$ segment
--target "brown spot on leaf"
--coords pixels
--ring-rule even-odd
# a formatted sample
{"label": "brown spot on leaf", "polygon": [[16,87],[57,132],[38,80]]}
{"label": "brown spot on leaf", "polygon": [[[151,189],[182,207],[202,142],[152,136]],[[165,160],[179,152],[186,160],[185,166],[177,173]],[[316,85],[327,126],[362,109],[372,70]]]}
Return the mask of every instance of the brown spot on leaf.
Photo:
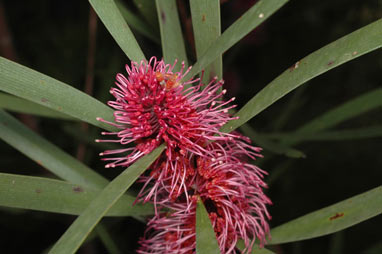
{"label": "brown spot on leaf", "polygon": [[205,22],[206,18],[205,14],[203,14],[202,17],[202,22]]}
{"label": "brown spot on leaf", "polygon": [[166,15],[165,15],[164,11],[161,11],[161,18],[163,23],[165,23],[166,19]]}
{"label": "brown spot on leaf", "polygon": [[329,61],[327,65],[329,66],[333,64],[335,62],[333,61]]}
{"label": "brown spot on leaf", "polygon": [[345,215],[343,214],[345,213],[336,213],[336,214],[328,219],[331,221],[335,219],[337,219]]}
{"label": "brown spot on leaf", "polygon": [[72,190],[77,193],[83,192],[84,191],[82,187],[78,186],[75,187],[74,186]]}
{"label": "brown spot on leaf", "polygon": [[45,103],[48,102],[48,99],[44,98],[41,98],[41,102]]}
{"label": "brown spot on leaf", "polygon": [[37,189],[34,191],[38,194],[39,194],[43,191],[41,189]]}
{"label": "brown spot on leaf", "polygon": [[297,62],[292,66],[289,68],[290,72],[291,72],[299,67],[300,61]]}
{"label": "brown spot on leaf", "polygon": [[62,107],[60,106],[59,105],[57,109],[60,111],[62,111]]}

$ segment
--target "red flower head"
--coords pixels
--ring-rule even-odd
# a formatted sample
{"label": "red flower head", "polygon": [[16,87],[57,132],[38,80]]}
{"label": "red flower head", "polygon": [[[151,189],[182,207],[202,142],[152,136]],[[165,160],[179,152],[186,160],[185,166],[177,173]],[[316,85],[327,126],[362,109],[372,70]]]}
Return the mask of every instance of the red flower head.
{"label": "red flower head", "polygon": [[[114,142],[122,144],[126,148],[105,151],[99,155],[107,155],[122,154],[117,157],[110,157],[102,159],[109,162],[105,167],[128,166],[142,156],[149,153],[163,142],[167,144],[166,153],[156,162],[155,171],[150,175],[149,180],[155,180],[156,184],[151,190],[145,200],[149,200],[163,181],[172,181],[170,193],[174,197],[179,196],[187,187],[186,181],[192,184],[190,179],[195,172],[189,171],[190,155],[207,156],[212,154],[205,147],[210,141],[229,139],[234,135],[219,132],[219,128],[228,121],[234,119],[227,114],[228,110],[236,106],[227,106],[233,99],[226,101],[221,100],[226,90],[220,91],[223,81],[216,82],[216,78],[202,89],[203,84],[197,79],[190,80],[183,82],[182,80],[191,68],[184,71],[185,67],[183,63],[180,72],[173,72],[174,65],[166,64],[162,61],[157,61],[154,56],[149,63],[143,61],[139,64],[132,61],[132,67],[126,66],[128,78],[121,74],[117,74],[117,88],[111,88],[110,93],[115,97],[115,101],[109,101],[108,105],[114,108],[115,123],[108,122],[100,118],[97,119],[120,129],[116,132],[103,132],[102,135],[113,135],[117,138],[113,140],[95,140],[99,142]],[[185,85],[193,84],[199,82],[197,86],[185,89]]]}
{"label": "red flower head", "polygon": [[[241,253],[251,253],[255,240],[259,240],[261,246],[263,246],[269,233],[269,228],[267,220],[271,218],[265,206],[272,203],[262,190],[267,186],[262,180],[265,172],[253,165],[245,161],[259,156],[260,148],[249,145],[245,137],[241,137],[226,141],[218,141],[207,146],[208,150],[215,156],[211,158],[195,156],[196,163],[194,164],[195,176],[194,184],[186,190],[192,195],[188,203],[181,197],[173,201],[162,202],[161,205],[173,212],[159,215],[153,218],[149,223],[145,239],[141,241],[140,253],[185,253],[190,254],[195,253],[195,219],[196,199],[197,195],[201,198],[208,212],[222,253],[237,254],[236,244],[239,239],[243,239],[246,247]],[[159,196],[166,195],[166,187],[158,190]]]}

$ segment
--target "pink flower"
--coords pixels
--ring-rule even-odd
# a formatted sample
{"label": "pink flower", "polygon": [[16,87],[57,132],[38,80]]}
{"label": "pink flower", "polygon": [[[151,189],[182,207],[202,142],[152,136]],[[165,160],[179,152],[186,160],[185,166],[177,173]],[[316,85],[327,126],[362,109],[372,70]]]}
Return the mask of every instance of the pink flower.
{"label": "pink flower", "polygon": [[[245,247],[242,253],[251,253],[255,240],[259,240],[261,246],[263,246],[269,233],[269,228],[267,220],[271,218],[265,206],[272,203],[262,191],[266,186],[262,179],[265,172],[253,165],[246,162],[249,158],[255,159],[261,149],[250,145],[246,142],[246,138],[242,137],[239,139],[234,139],[227,141],[219,141],[206,146],[215,157],[211,158],[196,156],[195,172],[195,180],[193,185],[189,187],[188,191],[191,195],[191,202],[187,202],[181,197],[174,201],[160,203],[167,209],[174,212],[162,214],[153,218],[148,224],[146,239],[141,241],[140,253],[195,253],[195,222],[196,196],[200,197],[207,209],[222,253],[237,253],[236,244],[239,239],[244,239]],[[166,190],[162,188],[162,194],[165,195]]]}
{"label": "pink flower", "polygon": [[[202,156],[211,156],[212,154],[205,148],[208,143],[212,141],[230,139],[233,135],[219,132],[220,127],[228,121],[236,118],[230,117],[227,113],[229,109],[236,106],[227,106],[234,98],[223,102],[222,97],[226,91],[220,91],[223,81],[216,82],[216,78],[202,89],[203,84],[197,79],[182,81],[185,75],[189,72],[190,68],[184,71],[184,63],[180,72],[173,72],[174,65],[166,64],[162,61],[157,61],[154,56],[149,63],[143,61],[139,64],[132,61],[131,67],[127,66],[128,79],[121,74],[117,74],[116,88],[111,88],[110,93],[115,97],[115,101],[109,101],[108,105],[114,108],[115,123],[108,122],[100,118],[97,119],[120,129],[115,132],[102,132],[102,135],[111,135],[116,139],[95,140],[99,142],[113,142],[123,144],[125,148],[105,151],[99,155],[107,157],[102,159],[109,162],[105,167],[128,166],[144,155],[149,153],[163,142],[167,144],[166,153],[161,156],[155,164],[154,170],[149,177],[145,178],[146,187],[149,183],[155,184],[149,191],[143,189],[140,196],[146,201],[156,197],[157,189],[163,187],[165,182],[172,182],[169,190],[170,196],[175,198],[185,192],[192,182],[193,170],[189,171],[190,158],[195,155]],[[193,84],[199,82],[196,86],[185,89],[185,85]]]}

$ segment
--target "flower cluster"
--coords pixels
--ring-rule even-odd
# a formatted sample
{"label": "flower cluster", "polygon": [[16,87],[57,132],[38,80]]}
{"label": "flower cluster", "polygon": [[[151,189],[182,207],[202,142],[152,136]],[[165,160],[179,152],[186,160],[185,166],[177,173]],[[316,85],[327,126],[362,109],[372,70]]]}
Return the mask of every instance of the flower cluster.
{"label": "flower cluster", "polygon": [[248,162],[260,156],[260,148],[251,146],[249,139],[237,133],[225,133],[218,131],[226,122],[236,119],[228,114],[228,110],[234,107],[229,105],[235,98],[225,101],[222,98],[226,91],[221,89],[224,81],[213,80],[204,86],[199,79],[183,80],[190,69],[185,70],[184,64],[179,72],[173,71],[175,65],[166,64],[153,57],[149,62],[133,63],[131,67],[127,66],[128,79],[121,74],[117,75],[116,87],[109,90],[116,99],[107,104],[115,109],[115,123],[100,120],[116,127],[119,131],[113,132],[105,132],[101,134],[116,136],[115,139],[96,140],[100,142],[115,142],[125,145],[123,149],[105,151],[101,154],[108,163],[105,167],[128,166],[144,155],[149,153],[162,143],[166,142],[166,149],[138,181],[144,183],[136,201],[153,202],[155,209],[155,215],[148,223],[145,236],[141,241],[140,253],[195,253],[195,224],[196,202],[200,198],[207,209],[222,253],[236,253],[236,244],[239,239],[243,239],[246,247],[242,253],[249,253],[256,239],[263,245],[269,229],[267,221],[270,217],[265,206],[272,203],[263,192],[266,185],[261,179],[266,173]]}

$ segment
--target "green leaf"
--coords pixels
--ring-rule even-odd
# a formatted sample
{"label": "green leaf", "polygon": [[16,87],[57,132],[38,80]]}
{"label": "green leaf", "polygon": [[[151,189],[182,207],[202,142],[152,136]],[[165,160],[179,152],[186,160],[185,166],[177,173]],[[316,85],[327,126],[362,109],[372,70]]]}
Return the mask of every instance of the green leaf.
{"label": "green leaf", "polygon": [[315,77],[333,68],[367,53],[382,47],[382,19],[381,19],[354,32],[318,50],[294,64],[291,68],[288,69],[259,92],[236,114],[240,119],[229,122],[222,127],[222,131],[229,132],[235,129],[252,118],[282,97],[294,89]]}
{"label": "green leaf", "polygon": [[[156,3],[160,28],[163,56],[165,63],[173,63],[177,58],[180,62],[184,61],[186,66],[188,65],[187,56],[180,23],[177,9],[176,0],[156,0]],[[179,63],[174,67],[174,71],[179,71],[181,67]]]}
{"label": "green leaf", "polygon": [[[333,109],[305,124],[301,127],[297,129],[296,133],[308,133],[317,132],[324,129],[328,129],[342,122],[360,115],[366,112],[376,108],[382,106],[382,88],[379,88],[363,94]],[[382,21],[381,24],[381,30],[382,28]],[[382,42],[382,38],[380,41]]]}
{"label": "green leaf", "polygon": [[161,154],[165,147],[165,144],[162,145],[149,154],[140,159],[124,171],[104,188],[97,198],[93,200],[85,210],[75,221],[58,241],[54,246],[50,252],[50,254],[72,254],[76,252],[88,235],[102,218],[116,202],[145,170],[149,167],[156,158]]}
{"label": "green leaf", "polygon": [[333,205],[319,210],[296,219],[286,223],[271,230],[271,234],[272,238],[268,244],[276,244],[292,242],[313,238],[333,233],[344,229],[376,216],[382,213],[382,186],[376,188]]}
{"label": "green leaf", "polygon": [[202,70],[245,36],[268,18],[275,12],[290,0],[261,0],[252,7],[234,23],[228,28],[224,32],[216,41],[212,43],[210,47],[207,49],[205,54],[194,64],[192,69],[185,79],[192,77]]}
{"label": "green leaf", "polygon": [[0,109],[0,138],[42,166],[61,178],[80,185],[98,188],[105,186],[107,184],[107,180],[97,173],[82,163],[66,153],[45,139],[39,136],[10,115]]}
{"label": "green leaf", "polygon": [[369,138],[382,137],[382,125],[374,126],[353,129],[346,129],[330,131],[321,132],[313,133],[284,133],[266,135],[266,137],[271,138],[276,138],[284,140],[288,140],[288,142],[294,144],[305,141],[335,141],[352,140]]}
{"label": "green leaf", "polygon": [[203,203],[199,198],[197,203],[196,214],[196,253],[199,254],[215,254],[213,253],[219,254],[220,250],[217,241],[208,213]]}
{"label": "green leaf", "polygon": [[115,4],[114,0],[88,0],[97,14],[109,32],[115,40],[120,47],[125,53],[131,61],[139,62],[146,59],[139,45],[129,27]]}
{"label": "green leaf", "polygon": [[111,130],[115,129],[109,125],[96,120],[97,116],[109,121],[113,121],[113,110],[90,96],[66,84],[45,75],[1,57],[0,58],[0,90],[17,96],[36,103],[54,110],[60,112],[104,129]]}
{"label": "green leaf", "polygon": [[260,146],[265,149],[276,154],[280,154],[293,158],[304,158],[306,157],[304,153],[296,149],[292,148],[289,147],[280,143],[272,142],[274,141],[269,140],[269,138],[263,136],[254,131],[248,124],[243,124],[240,128],[244,135],[250,137],[252,141]]}
{"label": "green leaf", "polygon": [[[41,211],[75,215],[80,215],[90,203],[93,200],[98,197],[101,191],[97,189],[82,186],[58,180],[38,177],[0,173],[0,206],[34,210]],[[133,204],[135,197],[126,193],[108,212],[105,216],[131,216],[141,220],[146,216],[153,214],[153,208],[151,205]]]}
{"label": "green leaf", "polygon": [[62,113],[50,109],[42,106],[33,102],[28,101],[24,99],[19,98],[15,96],[6,94],[4,93],[0,93],[0,109],[4,109],[9,111],[21,113],[34,115],[38,116],[68,120],[74,120],[74,118]]}
{"label": "green leaf", "polygon": [[134,29],[140,33],[153,41],[160,44],[159,35],[160,34],[156,34],[156,31],[138,16],[136,15],[125,6],[121,0],[116,0],[115,2],[126,22]]}
{"label": "green leaf", "polygon": [[[206,51],[212,44],[221,34],[220,13],[220,0],[212,0],[208,1],[202,0],[191,0],[190,4],[192,19],[193,30],[194,34],[197,59],[199,59],[204,55]],[[207,83],[216,76],[220,79],[222,78],[222,55],[220,54],[212,63],[205,68],[204,76],[202,82],[206,84]]]}

